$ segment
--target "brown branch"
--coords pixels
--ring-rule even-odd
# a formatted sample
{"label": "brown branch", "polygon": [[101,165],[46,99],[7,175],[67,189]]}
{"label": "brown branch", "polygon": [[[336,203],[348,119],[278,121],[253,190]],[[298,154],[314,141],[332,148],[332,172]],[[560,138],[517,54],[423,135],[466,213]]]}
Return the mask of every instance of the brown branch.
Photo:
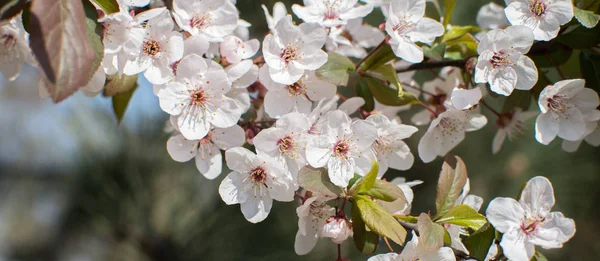
{"label": "brown branch", "polygon": [[448,66],[456,67],[465,69],[466,61],[472,57],[467,57],[467,58],[459,60],[449,60],[441,61],[425,62],[413,64],[397,69],[396,72],[399,73],[417,70],[432,69],[442,68]]}

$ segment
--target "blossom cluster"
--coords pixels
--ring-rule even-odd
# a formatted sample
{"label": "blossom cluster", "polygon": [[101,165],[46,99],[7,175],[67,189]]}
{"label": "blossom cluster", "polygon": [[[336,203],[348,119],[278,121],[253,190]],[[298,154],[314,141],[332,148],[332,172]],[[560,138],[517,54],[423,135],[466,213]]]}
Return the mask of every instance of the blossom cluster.
{"label": "blossom cluster", "polygon": [[[574,8],[570,0],[507,0],[505,8],[491,2],[479,11],[474,53],[463,57],[463,65],[442,67],[429,81],[417,83],[408,67],[435,61],[427,51],[456,28],[425,16],[426,0],[363,0],[307,0],[290,8],[300,23],[296,24],[284,3],[276,3],[272,10],[262,5],[270,32],[261,40],[249,38],[250,23],[239,18],[239,11],[232,0],[173,0],[171,10],[164,7],[146,8],[148,0],[119,0],[119,12],[105,14],[97,20],[103,27],[103,60],[88,85],[81,88],[89,97],[101,93],[108,77],[143,75],[152,85],[162,110],[169,115],[170,135],[165,148],[174,161],[184,162],[194,159],[198,171],[208,180],[221,176],[224,162],[230,171],[218,186],[221,198],[228,205],[239,204],[244,217],[253,224],[267,219],[274,201],[290,202],[299,197],[298,222],[295,250],[300,255],[310,252],[320,238],[329,238],[338,245],[353,235],[354,217],[348,219],[343,206],[359,180],[365,180],[374,170],[376,179],[399,190],[392,200],[383,200],[363,191],[353,196],[357,198],[367,195],[394,216],[408,216],[414,196],[411,187],[422,182],[396,179],[389,182],[382,178],[388,169],[409,170],[415,161],[412,150],[404,141],[418,132],[417,126],[426,126],[416,149],[421,162],[428,163],[448,154],[465,139],[466,133],[482,129],[489,121],[480,111],[484,107],[496,114],[498,131],[492,142],[492,151],[497,154],[506,138],[516,139],[526,128],[529,119],[535,117],[535,138],[545,146],[558,137],[563,139],[563,150],[574,152],[583,140],[595,146],[600,145],[600,101],[596,92],[581,79],[563,79],[538,90],[534,88],[544,72],[538,71],[532,55],[534,44],[557,38],[562,26],[572,20]],[[534,245],[550,248],[561,247],[575,232],[574,222],[557,212],[550,212],[554,199],[551,183],[541,176],[528,181],[519,200],[499,197],[491,201],[486,211],[487,221],[503,235],[500,246],[509,260],[529,260],[535,253]],[[369,260],[456,260],[455,251],[470,252],[461,241],[469,233],[464,225],[448,224],[445,228],[451,237],[451,246],[435,245],[414,232],[402,252],[375,256]],[[7,79],[14,80],[24,62],[35,65],[21,17],[0,25],[0,70]],[[378,82],[383,89],[396,89],[415,100],[393,106],[379,95],[346,98],[338,92],[338,85],[350,86],[349,73],[364,80]],[[484,101],[487,96],[512,96],[517,91],[535,92],[540,111],[517,108],[501,113],[497,112]],[[321,69],[333,66],[336,55],[360,60],[341,82],[328,76]],[[333,187],[348,194],[309,190],[302,182],[303,177],[323,172]],[[470,187],[467,181],[454,205],[464,205],[478,213],[483,203],[483,198],[468,194]],[[367,60],[387,46],[394,58],[370,68],[363,67]],[[362,20],[375,10],[381,11],[387,20],[378,27],[367,24]],[[423,107],[410,118],[410,124],[403,123],[397,113],[417,104]],[[420,225],[432,222],[425,213],[418,217]],[[490,258],[496,258],[497,245],[491,244]],[[392,77],[385,73],[387,68],[392,68]],[[341,209],[332,202],[342,201]],[[401,204],[386,203],[401,199]]]}

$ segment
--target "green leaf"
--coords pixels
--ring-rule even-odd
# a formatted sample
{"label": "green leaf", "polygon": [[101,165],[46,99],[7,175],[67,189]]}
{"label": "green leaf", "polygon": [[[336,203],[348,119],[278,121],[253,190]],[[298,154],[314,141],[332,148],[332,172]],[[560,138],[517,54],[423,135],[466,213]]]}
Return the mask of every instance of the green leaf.
{"label": "green leaf", "polygon": [[431,59],[441,61],[444,57],[446,48],[446,44],[444,43],[440,43],[432,47],[426,46],[422,46],[422,49],[425,57],[427,57]]}
{"label": "green leaf", "polygon": [[331,83],[339,86],[343,85],[347,85],[349,77],[349,72],[354,71],[355,69],[354,63],[346,57],[334,52],[328,52],[328,59],[326,63],[316,71],[316,76],[320,79]]}
{"label": "green leaf", "polygon": [[379,66],[374,69],[368,71],[369,76],[383,80],[387,81],[394,85],[400,93],[402,90],[401,84],[399,82],[396,71],[395,70],[391,64],[385,64],[380,66]]}
{"label": "green leaf", "polygon": [[442,226],[438,224],[433,222],[429,216],[425,213],[421,213],[418,219],[419,239],[419,243],[423,244],[426,249],[438,249],[444,245],[444,236],[445,230]]}
{"label": "green leaf", "polygon": [[349,193],[349,194],[354,195],[358,194],[363,193],[370,190],[374,185],[377,178],[377,175],[379,170],[379,166],[377,162],[376,161],[372,161],[372,165],[368,173],[362,178],[357,181],[351,189]]}
{"label": "green leaf", "polygon": [[95,7],[87,1],[83,1],[86,17],[85,21],[86,25],[87,36],[92,46],[96,53],[96,57],[92,64],[92,76],[98,69],[101,64],[104,54],[104,47],[102,41],[102,27],[97,24],[98,19]]}
{"label": "green leaf", "polygon": [[488,253],[490,246],[494,243],[495,233],[495,229],[489,224],[491,223],[487,223],[466,239],[465,244],[466,247],[469,251],[470,256],[474,257],[478,260],[484,260]]}
{"label": "green leaf", "polygon": [[379,235],[390,239],[399,245],[403,245],[406,237],[406,231],[394,217],[379,205],[374,202],[367,197],[359,195],[355,197],[356,205],[360,211],[361,218],[369,229]]}
{"label": "green leaf", "polygon": [[93,2],[99,7],[107,14],[109,14],[119,12],[119,6],[116,0],[89,0]]}
{"label": "green leaf", "polygon": [[378,80],[370,77],[365,77],[368,86],[372,93],[374,98],[380,103],[384,105],[393,106],[401,106],[411,104],[415,104],[419,102],[416,96],[410,93],[404,91],[399,95],[397,91],[385,85]]}
{"label": "green leaf", "polygon": [[368,86],[368,84],[365,78],[359,77],[358,79],[358,83],[356,86],[356,92],[357,96],[364,98],[365,104],[361,107],[365,110],[369,112],[374,110],[375,106],[374,98]]}
{"label": "green leaf", "polygon": [[443,26],[445,29],[450,22],[451,18],[456,2],[456,0],[444,0],[444,8],[445,12],[444,13]]}
{"label": "green leaf", "polygon": [[324,195],[335,196],[333,197],[343,194],[343,189],[337,186],[331,182],[326,168],[320,168],[316,169],[309,167],[303,167],[298,173],[298,182],[300,186],[312,192],[316,192]]}
{"label": "green leaf", "polygon": [[586,53],[581,51],[580,56],[580,67],[583,78],[586,80],[586,86],[591,88],[595,88],[596,90],[600,92],[600,56]]}
{"label": "green leaf", "polygon": [[133,88],[125,92],[120,93],[112,97],[112,104],[113,110],[117,118],[117,121],[120,123],[126,111],[129,102],[133,94],[137,87],[137,83]]}
{"label": "green leaf", "polygon": [[353,237],[355,245],[359,251],[366,255],[369,255],[376,251],[379,241],[379,237],[376,233],[366,230],[360,211],[355,200],[352,205],[352,219]]}
{"label": "green leaf", "polygon": [[418,217],[407,215],[394,215],[395,218],[402,220],[409,223],[417,223],[418,221]]}
{"label": "green leaf", "polygon": [[446,47],[447,45],[446,51],[445,58],[452,58],[457,59],[451,55],[454,53],[459,53],[460,55],[459,57],[463,57],[475,56],[478,54],[477,51],[478,42],[476,38],[472,35],[467,33],[462,36],[456,39],[450,40],[446,42]]}
{"label": "green leaf", "polygon": [[360,70],[363,71],[367,71],[373,68],[375,68],[387,63],[388,62],[395,59],[396,57],[391,48],[389,45],[384,43],[381,47],[380,47],[360,65]]}
{"label": "green leaf", "polygon": [[572,54],[573,50],[563,45],[553,42],[547,43],[542,43],[538,45],[546,45],[545,48],[547,51],[540,53],[533,53],[528,54],[538,68],[549,68],[558,66],[563,64],[568,61]]}
{"label": "green leaf", "polygon": [[600,15],[595,14],[594,12],[580,9],[576,7],[573,8],[573,9],[575,17],[581,24],[587,28],[592,28],[596,26],[600,20]]}
{"label": "green leaf", "polygon": [[440,218],[436,220],[436,222],[446,224],[452,224],[477,230],[481,228],[487,221],[485,217],[470,206],[464,204],[460,204],[455,206],[448,212]]}
{"label": "green leaf", "polygon": [[516,108],[520,108],[524,111],[528,109],[531,103],[532,97],[531,99],[532,96],[530,91],[518,90],[514,90],[507,98],[504,103],[502,111],[505,113],[511,112],[512,111]]}
{"label": "green leaf", "polygon": [[437,186],[436,203],[436,212],[437,210],[436,218],[444,216],[455,204],[456,199],[460,196],[461,192],[467,181],[467,172],[465,164],[460,157],[457,156],[447,155],[443,164]]}
{"label": "green leaf", "polygon": [[41,82],[54,102],[60,102],[88,83],[95,72],[94,68],[97,58],[97,52],[89,38],[88,28],[82,2],[78,0],[37,0],[32,2],[31,9],[30,46],[37,60],[41,78]]}
{"label": "green leaf", "polygon": [[592,47],[597,46],[600,42],[600,27],[598,26],[590,29],[582,26],[579,27],[567,33],[559,35],[555,40],[555,41],[565,45],[573,49],[583,49]]}
{"label": "green leaf", "polygon": [[548,259],[542,254],[538,251],[536,250],[534,257],[530,260],[533,261],[548,261]]}
{"label": "green leaf", "polygon": [[130,76],[124,74],[119,76],[120,75],[116,74],[112,75],[107,75],[107,81],[104,88],[104,96],[114,96],[118,94],[127,92],[136,87],[137,85],[137,81],[138,75],[134,75]]}
{"label": "green leaf", "polygon": [[394,184],[384,180],[376,179],[371,189],[363,192],[358,193],[362,195],[367,195],[375,199],[384,200],[382,201],[391,202],[395,201],[399,199],[403,200],[406,204],[406,200],[403,191],[398,186]]}
{"label": "green leaf", "polygon": [[354,184],[362,178],[362,176],[358,174],[354,173],[354,174],[353,178],[349,181],[348,187],[351,188],[355,185]]}
{"label": "green leaf", "polygon": [[442,43],[445,42],[452,40],[458,39],[468,33],[475,33],[480,31],[480,28],[476,26],[454,26],[454,25],[449,29],[451,30],[446,31],[441,40]]}
{"label": "green leaf", "polygon": [[30,4],[31,0],[6,0],[8,1],[3,1],[0,5],[0,20],[8,20],[19,14],[22,10],[27,9],[28,9]]}

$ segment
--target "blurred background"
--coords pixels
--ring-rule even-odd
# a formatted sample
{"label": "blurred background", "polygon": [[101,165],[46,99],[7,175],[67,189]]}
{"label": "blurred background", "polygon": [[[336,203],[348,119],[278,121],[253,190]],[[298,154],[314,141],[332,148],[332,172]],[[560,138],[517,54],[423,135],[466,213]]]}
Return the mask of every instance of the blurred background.
{"label": "blurred background", "polygon": [[[296,256],[293,247],[297,224],[294,202],[284,203],[276,202],[268,218],[260,224],[251,224],[244,219],[238,206],[226,206],[219,197],[217,190],[223,175],[216,180],[208,181],[198,173],[193,162],[179,163],[172,161],[166,151],[167,134],[163,131],[167,117],[161,110],[148,82],[141,78],[121,125],[117,124],[109,99],[101,96],[90,99],[79,93],[58,104],[38,98],[36,69],[27,66],[16,81],[9,83],[0,77],[0,261],[17,260],[56,260],[79,261],[112,260],[144,261],[215,260],[336,260],[336,246],[329,240],[322,240],[308,256]],[[600,255],[599,226],[600,176],[600,149],[583,144],[576,153],[562,152],[558,139],[548,146],[538,144],[533,136],[533,119],[520,139],[506,144],[500,154],[492,155],[491,144],[495,130],[495,116],[484,109],[489,121],[485,129],[467,134],[467,139],[453,151],[467,163],[473,193],[484,198],[484,209],[492,198],[499,196],[515,197],[524,182],[537,175],[547,176],[555,186],[556,208],[576,221],[578,230],[574,238],[561,249],[542,251],[550,260],[596,260]],[[417,143],[427,127],[422,127],[408,142],[417,159],[413,168],[404,172],[387,172],[387,179],[402,175],[409,180],[421,179],[426,183],[415,187],[414,214],[434,209],[435,186],[442,163],[440,159],[426,165],[421,162],[416,154]],[[252,23],[251,36],[262,40],[268,29],[260,4],[264,3],[271,10],[275,1],[237,0],[242,18]],[[478,9],[486,0],[459,1],[452,20],[452,24],[473,24]],[[367,259],[357,252],[351,240],[342,245],[343,256],[358,261]],[[373,26],[383,21],[380,11],[376,10],[367,19]],[[504,98],[486,100],[495,108],[501,108]],[[403,122],[409,123],[410,111],[400,114]],[[290,8],[295,1],[283,1]],[[387,251],[380,245],[379,252]]]}

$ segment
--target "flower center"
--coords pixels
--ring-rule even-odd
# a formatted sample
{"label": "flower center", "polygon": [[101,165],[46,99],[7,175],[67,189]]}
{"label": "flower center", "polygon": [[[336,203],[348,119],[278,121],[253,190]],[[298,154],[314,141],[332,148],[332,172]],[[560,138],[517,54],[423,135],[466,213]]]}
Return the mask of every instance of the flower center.
{"label": "flower center", "polygon": [[527,236],[531,236],[535,234],[539,227],[545,220],[545,218],[536,216],[537,217],[531,217],[524,220],[522,222],[520,226],[521,231]]}
{"label": "flower center", "polygon": [[181,60],[179,60],[175,62],[170,65],[170,67],[174,75],[178,75],[177,74],[178,65],[180,64]]}
{"label": "flower center", "polygon": [[200,89],[193,91],[190,96],[191,104],[193,106],[200,106],[204,107],[208,101],[209,99],[208,95],[206,93],[203,88],[200,88]]}
{"label": "flower center", "polygon": [[299,56],[299,47],[297,46],[292,46],[292,43],[290,43],[283,49],[280,55],[280,56],[284,61],[287,64],[292,61],[298,58]]}
{"label": "flower center", "polygon": [[373,144],[375,152],[378,153],[389,151],[391,150],[390,142],[386,139],[385,140],[382,136],[378,137],[374,144]]}
{"label": "flower center", "polygon": [[294,150],[294,141],[292,137],[290,136],[286,136],[283,138],[278,140],[277,143],[279,150],[282,153],[286,153],[290,152]]}
{"label": "flower center", "polygon": [[568,108],[567,104],[565,101],[565,97],[561,95],[554,95],[553,97],[549,98],[547,98],[547,106],[554,112],[560,114],[565,113]]}
{"label": "flower center", "polygon": [[194,16],[190,21],[190,26],[197,29],[204,29],[210,25],[210,22],[211,18],[209,13],[205,13],[205,14],[201,16],[199,15]]}
{"label": "flower center", "polygon": [[286,88],[288,91],[290,96],[301,96],[305,94],[306,93],[306,89],[304,85],[299,81],[290,85],[286,86]]}
{"label": "flower center", "polygon": [[339,140],[334,146],[333,151],[336,156],[341,157],[347,157],[348,151],[349,153],[350,148],[349,144],[345,141],[343,140]]}
{"label": "flower center", "polygon": [[265,184],[267,178],[267,174],[263,167],[256,167],[250,171],[250,178],[253,183],[256,184]]}
{"label": "flower center", "polygon": [[546,12],[547,8],[546,2],[545,4],[544,0],[532,0],[529,6],[530,11],[534,16],[539,17],[543,16]]}
{"label": "flower center", "polygon": [[414,29],[416,25],[414,23],[410,22],[409,17],[404,17],[398,24],[393,27],[393,31],[394,31],[400,35],[403,35],[410,32]]}
{"label": "flower center", "polygon": [[502,51],[498,51],[500,52],[495,52],[490,61],[491,64],[494,69],[503,69],[507,66],[509,66],[513,64],[513,62],[509,59],[509,55]]}
{"label": "flower center", "polygon": [[334,20],[338,18],[339,16],[339,14],[338,9],[340,4],[338,0],[333,0],[335,1],[324,1],[324,3],[327,8],[327,9],[324,14],[324,20]]}
{"label": "flower center", "polygon": [[151,40],[143,43],[142,50],[144,54],[150,56],[154,56],[158,54],[161,50],[159,41]]}

